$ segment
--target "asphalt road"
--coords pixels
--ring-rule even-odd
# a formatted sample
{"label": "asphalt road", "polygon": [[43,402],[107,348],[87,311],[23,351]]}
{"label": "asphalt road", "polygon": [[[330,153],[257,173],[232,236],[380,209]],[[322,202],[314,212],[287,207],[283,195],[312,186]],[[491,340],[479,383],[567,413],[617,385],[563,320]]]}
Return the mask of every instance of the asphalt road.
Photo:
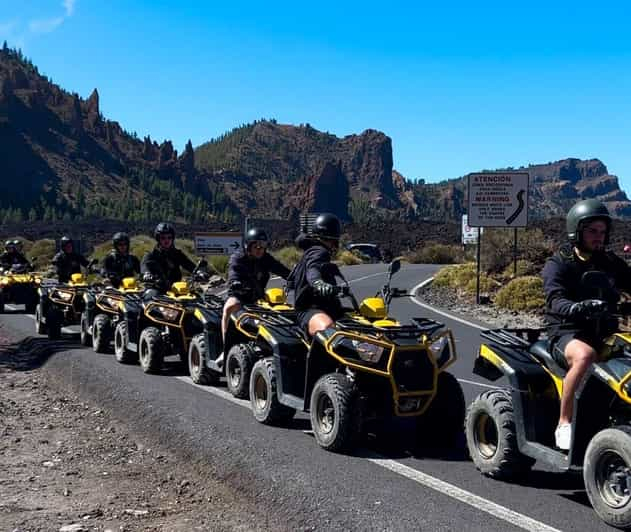
{"label": "asphalt road", "polygon": [[[96,354],[68,341],[59,343],[44,368],[51,377],[81,393],[88,394],[138,430],[202,463],[203,469],[268,507],[271,514],[287,523],[288,529],[509,531],[514,530],[612,530],[600,521],[590,506],[580,477],[546,471],[537,467],[519,485],[504,483],[483,477],[460,452],[446,457],[418,456],[404,440],[384,450],[369,442],[352,456],[329,453],[319,448],[309,433],[309,424],[306,416],[298,416],[290,428],[274,428],[261,425],[254,420],[247,402],[234,399],[222,388],[196,386],[173,367],[158,376],[144,375],[138,366],[124,366],[116,363],[113,356]],[[479,325],[473,316],[447,316],[426,308],[418,298],[404,298],[393,301],[390,313],[402,321],[413,316],[424,316],[443,322],[452,329],[457,342],[458,360],[449,370],[459,379],[468,402],[490,385],[471,373],[479,342]],[[345,272],[358,297],[375,294],[385,279],[385,265],[364,265],[347,268]],[[406,265],[395,277],[393,285],[411,289],[430,277],[439,267],[428,265]],[[0,321],[21,336],[35,336],[33,317],[17,313],[0,316]]]}

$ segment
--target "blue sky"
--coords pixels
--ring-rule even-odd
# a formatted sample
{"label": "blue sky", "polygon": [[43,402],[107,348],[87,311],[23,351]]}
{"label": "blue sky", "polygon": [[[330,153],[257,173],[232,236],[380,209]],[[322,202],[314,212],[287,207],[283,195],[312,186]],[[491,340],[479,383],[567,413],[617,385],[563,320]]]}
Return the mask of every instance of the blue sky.
{"label": "blue sky", "polygon": [[190,137],[195,146],[239,124],[263,117],[273,117],[282,123],[309,123],[316,128],[342,136],[372,128],[382,130],[393,139],[394,167],[408,177],[435,181],[482,169],[545,162],[567,157],[600,158],[631,195],[631,4],[627,2],[582,3],[578,2],[340,2],[202,2],[94,0],[41,0],[18,4],[14,1],[0,0],[0,38],[21,47],[41,70],[61,86],[87,97],[95,86],[100,91],[102,112],[125,128],[159,140],[171,138],[179,150]]}

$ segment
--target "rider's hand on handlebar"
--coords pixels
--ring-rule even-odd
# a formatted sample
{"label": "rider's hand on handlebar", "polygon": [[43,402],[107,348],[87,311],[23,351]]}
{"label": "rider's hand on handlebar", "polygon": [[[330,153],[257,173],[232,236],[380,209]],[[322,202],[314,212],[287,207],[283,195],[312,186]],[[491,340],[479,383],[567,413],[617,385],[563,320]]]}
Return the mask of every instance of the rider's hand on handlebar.
{"label": "rider's hand on handlebar", "polygon": [[314,293],[324,298],[329,298],[339,293],[340,288],[332,284],[326,282],[321,279],[318,279],[312,284]]}
{"label": "rider's hand on handlebar", "polygon": [[608,310],[608,303],[605,301],[597,299],[588,299],[573,304],[570,310],[570,314],[575,317],[592,318],[598,318]]}

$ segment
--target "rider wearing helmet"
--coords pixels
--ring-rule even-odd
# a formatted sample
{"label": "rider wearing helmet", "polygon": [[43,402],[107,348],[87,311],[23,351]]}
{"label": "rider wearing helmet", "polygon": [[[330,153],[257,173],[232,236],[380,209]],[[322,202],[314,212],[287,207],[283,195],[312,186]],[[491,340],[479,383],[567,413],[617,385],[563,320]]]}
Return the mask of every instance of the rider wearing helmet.
{"label": "rider wearing helmet", "polygon": [[7,240],[5,243],[5,252],[0,255],[0,268],[8,270],[14,265],[26,265],[30,267],[29,261],[26,258],[21,252],[21,241],[17,240]]}
{"label": "rider wearing helmet", "polygon": [[83,256],[74,252],[74,244],[71,238],[64,236],[60,240],[60,246],[61,250],[53,257],[52,262],[56,269],[59,281],[63,283],[67,282],[71,279],[71,275],[77,273],[81,273],[81,268],[82,266],[87,268],[89,264],[88,260]]}
{"label": "rider wearing helmet", "polygon": [[294,269],[288,284],[295,290],[295,306],[301,326],[312,336],[319,331],[332,327],[334,323],[342,314],[342,307],[338,297],[341,288],[336,284],[336,278],[339,274],[339,269],[332,261],[332,257],[338,248],[341,231],[340,221],[334,214],[324,213],[317,216],[309,233],[299,235],[296,242],[299,247],[305,250],[303,256]]}
{"label": "rider wearing helmet", "polygon": [[264,297],[265,289],[271,274],[275,274],[286,280],[291,271],[266,251],[269,243],[268,235],[262,228],[252,227],[246,232],[243,249],[231,255],[228,268],[228,298],[224,305],[222,320],[222,332],[225,338],[229,319],[231,314],[241,308],[241,304],[253,303],[257,300]]}
{"label": "rider wearing helmet", "polygon": [[159,292],[166,292],[174,282],[180,281],[182,277],[181,267],[189,272],[193,272],[195,268],[195,264],[180,250],[175,247],[175,229],[171,224],[162,222],[157,225],[154,232],[154,236],[156,241],[156,246],[143,257],[141,265],[141,271],[144,281],[152,284],[155,290]]}
{"label": "rider wearing helmet", "polygon": [[112,251],[105,257],[103,263],[102,276],[108,280],[115,287],[119,286],[123,278],[128,277],[133,277],[140,273],[140,260],[135,256],[130,254],[130,240],[128,234],[121,232],[117,232],[112,238],[113,247]]}
{"label": "rider wearing helmet", "polygon": [[[631,268],[620,258],[606,249],[610,237],[612,220],[606,206],[598,200],[588,199],[577,202],[570,210],[567,216],[566,224],[569,243],[561,247],[557,253],[547,261],[542,273],[546,300],[545,317],[553,356],[559,365],[568,370],[564,379],[559,422],[555,434],[557,448],[568,450],[570,446],[574,395],[585,374],[596,358],[604,337],[609,335],[617,329],[617,321],[607,314],[607,309],[618,301],[618,290],[631,291]],[[612,289],[610,294],[602,294],[600,299],[594,299],[594,288],[582,281],[585,271],[602,271],[609,279]]]}

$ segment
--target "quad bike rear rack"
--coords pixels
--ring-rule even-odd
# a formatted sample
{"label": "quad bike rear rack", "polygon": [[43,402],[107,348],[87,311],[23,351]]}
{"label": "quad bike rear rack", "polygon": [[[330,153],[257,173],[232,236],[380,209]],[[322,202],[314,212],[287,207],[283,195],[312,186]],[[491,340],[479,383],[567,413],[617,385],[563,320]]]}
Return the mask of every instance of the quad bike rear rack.
{"label": "quad bike rear rack", "polygon": [[417,338],[423,335],[431,336],[435,332],[445,326],[443,324],[427,318],[411,318],[413,324],[385,327],[381,327],[373,325],[364,325],[351,318],[342,318],[335,323],[342,330],[350,330],[361,333],[373,333],[376,331],[391,339]]}
{"label": "quad bike rear rack", "polygon": [[527,349],[544,335],[546,331],[545,329],[523,328],[503,328],[501,329],[483,330],[480,334],[482,338],[500,346],[515,349]]}

